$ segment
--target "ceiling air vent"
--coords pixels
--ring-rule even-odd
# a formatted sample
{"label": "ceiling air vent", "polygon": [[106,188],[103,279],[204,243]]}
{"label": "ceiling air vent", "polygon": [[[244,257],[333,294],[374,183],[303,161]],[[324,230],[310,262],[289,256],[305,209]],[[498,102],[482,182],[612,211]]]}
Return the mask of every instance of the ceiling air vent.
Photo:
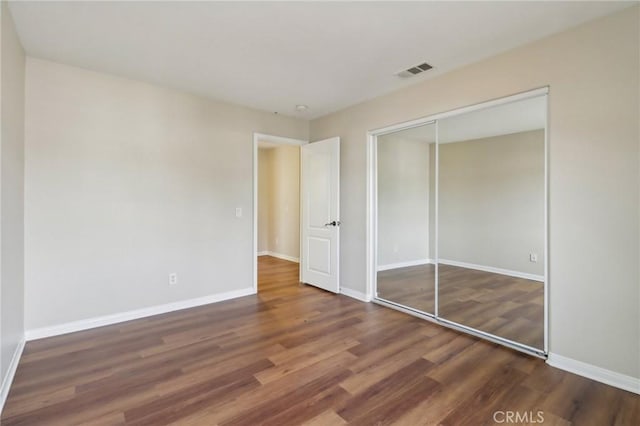
{"label": "ceiling air vent", "polygon": [[407,78],[421,73],[430,69],[432,69],[432,66],[425,62],[422,63],[414,66],[400,72],[396,73],[396,75],[402,78]]}

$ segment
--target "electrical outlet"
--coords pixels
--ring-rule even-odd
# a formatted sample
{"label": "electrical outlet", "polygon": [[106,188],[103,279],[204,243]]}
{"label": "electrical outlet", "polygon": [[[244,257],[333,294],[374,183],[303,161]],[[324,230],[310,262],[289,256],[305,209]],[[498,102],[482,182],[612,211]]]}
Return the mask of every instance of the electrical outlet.
{"label": "electrical outlet", "polygon": [[530,253],[529,260],[530,258],[530,262],[537,263],[537,254],[535,253]]}
{"label": "electrical outlet", "polygon": [[169,285],[173,285],[177,284],[178,280],[177,275],[176,273],[173,273],[169,274]]}
{"label": "electrical outlet", "polygon": [[237,218],[241,218],[242,216],[242,208],[238,207],[235,210],[235,215]]}

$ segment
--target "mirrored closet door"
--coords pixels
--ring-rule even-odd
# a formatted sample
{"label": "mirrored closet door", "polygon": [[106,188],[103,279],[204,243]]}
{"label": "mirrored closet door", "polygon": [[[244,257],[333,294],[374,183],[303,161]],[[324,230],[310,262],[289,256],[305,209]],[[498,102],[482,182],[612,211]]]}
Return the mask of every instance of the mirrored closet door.
{"label": "mirrored closet door", "polygon": [[537,97],[464,114],[439,121],[438,276],[439,316],[447,320],[538,349],[543,349],[544,341],[545,147],[546,97]]}
{"label": "mirrored closet door", "polygon": [[546,134],[547,90],[491,102],[441,115],[437,119],[377,135],[373,138],[375,187],[374,221],[376,225],[375,249],[376,255],[375,293],[377,301],[507,345],[537,355],[546,354],[546,208]]}
{"label": "mirrored closet door", "polygon": [[377,277],[377,294],[379,298],[398,305],[430,314],[435,313],[435,262],[433,261],[435,248],[434,230],[435,226],[435,165],[436,131],[434,122],[379,136],[377,140]]}

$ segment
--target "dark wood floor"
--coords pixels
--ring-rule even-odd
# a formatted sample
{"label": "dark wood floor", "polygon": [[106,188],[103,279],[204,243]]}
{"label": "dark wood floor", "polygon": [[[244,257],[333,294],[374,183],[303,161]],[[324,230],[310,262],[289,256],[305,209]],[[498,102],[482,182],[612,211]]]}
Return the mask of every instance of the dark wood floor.
{"label": "dark wood floor", "polygon": [[518,411],[524,414],[542,412],[546,425],[640,425],[639,396],[551,368],[542,361],[386,308],[364,303],[297,283],[297,264],[266,257],[260,257],[260,294],[220,303],[28,343],[2,416],[2,425],[148,424],[213,425],[385,425],[469,425],[492,424],[495,411]]}
{"label": "dark wood floor", "polygon": [[[439,317],[543,350],[544,336],[544,286],[541,282],[481,271],[439,264]],[[378,272],[377,284],[379,297],[425,312],[434,313],[435,288],[434,265],[428,264]]]}

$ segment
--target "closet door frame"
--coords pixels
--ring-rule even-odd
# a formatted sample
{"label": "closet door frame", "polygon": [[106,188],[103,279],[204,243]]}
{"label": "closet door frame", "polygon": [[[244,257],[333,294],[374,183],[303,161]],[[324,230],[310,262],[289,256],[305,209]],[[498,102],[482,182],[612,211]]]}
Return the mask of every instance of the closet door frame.
{"label": "closet door frame", "polygon": [[[367,167],[366,232],[366,300],[401,311],[414,316],[506,346],[525,353],[546,359],[549,352],[549,231],[548,215],[549,205],[548,201],[549,189],[549,119],[549,86],[535,89],[487,101],[376,129],[367,132]],[[535,348],[447,320],[439,316],[438,299],[439,288],[438,277],[438,207],[439,143],[438,120],[456,116],[492,107],[546,95],[546,104],[544,144],[544,308],[543,324],[544,332],[544,344],[542,350]],[[435,303],[434,315],[377,297],[377,232],[378,228],[377,217],[377,138],[383,135],[434,123],[436,127],[435,166]]]}

